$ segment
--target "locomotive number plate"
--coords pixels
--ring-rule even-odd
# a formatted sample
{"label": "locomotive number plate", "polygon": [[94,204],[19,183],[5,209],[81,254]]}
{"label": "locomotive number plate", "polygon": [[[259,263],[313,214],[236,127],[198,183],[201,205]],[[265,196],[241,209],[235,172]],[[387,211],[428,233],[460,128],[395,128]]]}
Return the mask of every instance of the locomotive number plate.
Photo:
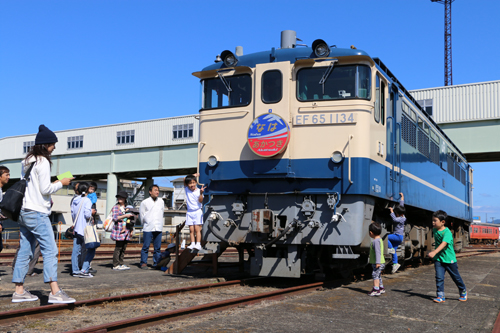
{"label": "locomotive number plate", "polygon": [[356,113],[329,113],[327,114],[311,114],[297,115],[293,117],[293,125],[312,125],[333,124],[356,123]]}

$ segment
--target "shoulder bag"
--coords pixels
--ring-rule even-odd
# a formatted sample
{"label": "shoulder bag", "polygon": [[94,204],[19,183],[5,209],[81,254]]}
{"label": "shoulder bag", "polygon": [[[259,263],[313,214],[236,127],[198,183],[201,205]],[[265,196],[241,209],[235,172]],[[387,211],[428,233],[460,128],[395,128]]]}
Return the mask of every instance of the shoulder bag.
{"label": "shoulder bag", "polygon": [[0,209],[3,215],[12,220],[17,222],[19,217],[23,202],[25,194],[27,183],[30,179],[30,174],[34,166],[35,162],[33,162],[25,174],[24,178],[20,180],[14,184],[8,189],[3,197],[3,199],[0,203]]}
{"label": "shoulder bag", "polygon": [[84,233],[84,237],[85,247],[88,249],[94,249],[99,247],[100,246],[100,242],[99,238],[97,234],[97,230],[95,224],[91,222],[91,218],[90,218],[85,228]]}
{"label": "shoulder bag", "polygon": [[113,220],[112,211],[111,209],[111,211],[106,219],[103,223],[103,229],[108,232],[110,232],[113,230],[115,223]]}
{"label": "shoulder bag", "polygon": [[[100,245],[100,241],[97,232],[95,224],[90,221],[92,221],[92,217],[91,217],[86,221],[86,225],[84,229],[84,239],[85,247],[88,249],[94,249],[99,247]],[[80,203],[78,212],[74,221],[74,225],[78,219],[83,203],[84,198],[82,198],[82,202]]]}

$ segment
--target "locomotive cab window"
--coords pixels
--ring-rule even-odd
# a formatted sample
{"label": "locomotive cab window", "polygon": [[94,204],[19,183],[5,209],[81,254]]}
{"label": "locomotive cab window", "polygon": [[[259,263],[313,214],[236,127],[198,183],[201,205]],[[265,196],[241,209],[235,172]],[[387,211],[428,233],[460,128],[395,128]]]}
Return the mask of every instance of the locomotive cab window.
{"label": "locomotive cab window", "polygon": [[363,99],[370,99],[370,67],[362,65],[338,66],[332,63],[330,66],[309,68],[304,68],[298,71],[297,76],[297,100],[302,101],[336,100],[362,98]]}
{"label": "locomotive cab window", "polygon": [[277,70],[266,71],[262,76],[261,89],[262,102],[267,103],[277,103],[281,101],[282,97],[282,73]]}
{"label": "locomotive cab window", "polygon": [[384,124],[385,114],[385,83],[384,81],[380,79],[379,75],[377,73],[376,78],[375,101],[375,103],[374,118],[377,123],[381,121],[383,125]]}
{"label": "locomotive cab window", "polygon": [[219,77],[202,80],[202,110],[229,107],[245,106],[250,104],[251,100],[252,88],[251,90],[252,81],[250,75],[225,76],[219,75]]}

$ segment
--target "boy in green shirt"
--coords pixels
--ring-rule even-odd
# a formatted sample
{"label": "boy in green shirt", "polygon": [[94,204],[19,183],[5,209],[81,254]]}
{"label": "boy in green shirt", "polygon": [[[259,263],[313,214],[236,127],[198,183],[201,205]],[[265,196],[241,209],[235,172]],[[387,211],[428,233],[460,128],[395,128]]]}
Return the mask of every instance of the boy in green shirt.
{"label": "boy in green shirt", "polygon": [[444,276],[446,270],[449,273],[459,290],[459,301],[467,301],[467,294],[466,287],[458,271],[457,259],[456,258],[453,246],[453,236],[450,230],[445,225],[447,214],[443,210],[438,210],[432,214],[433,235],[435,242],[435,250],[430,252],[428,256],[434,260],[436,275],[437,298],[432,301],[439,303],[445,303],[444,284]]}

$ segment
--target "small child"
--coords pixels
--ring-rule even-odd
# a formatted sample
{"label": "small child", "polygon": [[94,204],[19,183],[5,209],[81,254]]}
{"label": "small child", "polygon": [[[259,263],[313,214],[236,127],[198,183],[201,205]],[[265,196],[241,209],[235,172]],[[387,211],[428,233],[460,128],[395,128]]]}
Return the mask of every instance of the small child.
{"label": "small child", "polygon": [[127,228],[132,236],[134,233],[135,219],[135,215],[138,214],[137,209],[136,209],[131,205],[127,205],[125,208],[125,212],[128,213],[132,213],[130,214],[134,215],[129,218],[125,218],[122,220],[126,223],[123,225],[122,232],[122,233],[126,231]]}
{"label": "small child", "polygon": [[202,218],[203,218],[202,210],[203,194],[205,187],[199,188],[197,186],[198,184],[196,178],[199,174],[198,173],[193,175],[189,175],[184,179],[186,199],[187,204],[186,225],[188,225],[190,230],[190,234],[191,244],[187,247],[192,250],[192,249],[201,250],[201,231],[203,222]]}
{"label": "small child", "polygon": [[435,250],[430,252],[428,256],[434,260],[436,276],[437,298],[433,299],[434,302],[439,303],[445,303],[444,280],[445,271],[447,270],[459,290],[459,301],[467,301],[467,294],[466,287],[458,271],[457,261],[453,245],[453,236],[450,230],[445,226],[447,215],[445,211],[439,210],[432,214],[433,235],[435,243]]}
{"label": "small child", "polygon": [[97,196],[95,192],[97,189],[97,184],[94,182],[90,182],[90,185],[88,191],[89,194],[87,196],[91,201],[92,204],[96,204],[97,200]]}
{"label": "small child", "polygon": [[372,222],[369,227],[369,236],[373,239],[370,246],[369,262],[372,266],[373,290],[367,295],[372,296],[379,296],[385,292],[382,281],[381,274],[385,267],[385,259],[383,255],[383,241],[380,236],[382,229],[380,225],[376,222]]}
{"label": "small child", "polygon": [[388,253],[392,255],[392,264],[393,262],[392,271],[393,275],[400,268],[400,264],[398,262],[398,257],[396,251],[399,245],[403,242],[404,238],[405,220],[406,222],[404,203],[404,197],[403,193],[399,193],[401,198],[399,203],[394,208],[388,207],[391,212],[390,215],[395,225],[394,233],[388,235]]}

